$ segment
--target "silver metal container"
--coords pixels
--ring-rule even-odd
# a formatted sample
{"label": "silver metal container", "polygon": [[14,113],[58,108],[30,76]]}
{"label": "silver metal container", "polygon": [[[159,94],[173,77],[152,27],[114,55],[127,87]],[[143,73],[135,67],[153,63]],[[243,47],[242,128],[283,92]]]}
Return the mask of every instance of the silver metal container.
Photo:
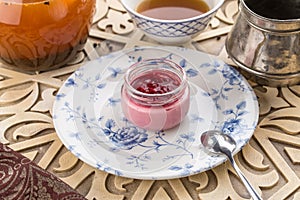
{"label": "silver metal container", "polygon": [[247,6],[244,0],[240,0],[239,5],[240,12],[235,24],[228,36],[226,42],[226,48],[227,52],[231,58],[242,70],[244,75],[256,82],[260,84],[274,87],[292,85],[300,83],[300,18],[298,19],[281,20],[268,18],[258,15]]}

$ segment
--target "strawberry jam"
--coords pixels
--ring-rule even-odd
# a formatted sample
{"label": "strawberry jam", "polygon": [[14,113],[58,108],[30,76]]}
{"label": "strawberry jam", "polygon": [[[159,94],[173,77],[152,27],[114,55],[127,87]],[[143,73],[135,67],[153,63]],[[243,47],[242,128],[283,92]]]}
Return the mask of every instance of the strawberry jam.
{"label": "strawberry jam", "polygon": [[173,72],[160,70],[159,69],[157,70],[153,70],[136,78],[136,79],[131,82],[132,87],[141,92],[149,94],[162,94],[170,92],[176,88],[180,85],[180,78],[175,74]]}

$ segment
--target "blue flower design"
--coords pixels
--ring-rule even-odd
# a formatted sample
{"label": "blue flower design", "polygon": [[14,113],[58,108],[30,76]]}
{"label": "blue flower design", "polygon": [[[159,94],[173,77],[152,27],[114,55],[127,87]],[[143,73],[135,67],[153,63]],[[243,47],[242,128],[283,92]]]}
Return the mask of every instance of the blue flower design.
{"label": "blue flower design", "polygon": [[191,122],[195,123],[199,123],[204,121],[204,118],[199,116],[195,114],[193,114],[189,117],[191,117]]}
{"label": "blue flower design", "polygon": [[195,133],[191,132],[193,133],[186,134],[182,134],[181,133],[180,138],[184,139],[189,142],[194,142],[195,140]]}
{"label": "blue flower design", "polygon": [[108,67],[108,71],[109,70],[112,72],[111,75],[112,78],[116,78],[118,75],[119,74],[123,73],[121,72],[123,71],[119,68]]}
{"label": "blue flower design", "polygon": [[246,107],[246,101],[242,101],[236,105],[236,109],[235,110],[231,109],[226,109],[228,110],[223,111],[223,114],[227,116],[232,116],[225,121],[221,127],[220,127],[223,132],[228,134],[232,133],[236,133],[240,131],[241,129],[245,129],[247,127],[243,127],[242,120],[242,116],[248,113],[249,112],[245,111]]}
{"label": "blue flower design", "polygon": [[227,70],[222,70],[223,77],[228,80],[229,84],[233,86],[234,85],[240,85],[242,81],[241,76],[237,71],[238,70],[232,69],[228,70],[229,66],[227,65],[225,65],[225,69]]}
{"label": "blue flower design", "polygon": [[221,65],[219,62],[215,61],[212,63],[204,63],[200,65],[200,68],[213,68],[208,71],[208,75],[213,75],[216,73],[221,73],[225,80],[220,88],[211,88],[211,92],[210,90],[202,95],[211,96],[214,102],[215,102],[216,108],[220,110],[222,109],[220,104],[219,103],[220,99],[227,100],[228,100],[228,93],[233,90],[237,87],[238,90],[245,91],[246,89],[250,90],[250,88],[246,87],[243,81],[243,80],[242,76],[238,73],[238,71],[226,64]]}
{"label": "blue flower design", "polygon": [[[172,53],[170,53],[165,56],[160,57],[159,59],[163,61],[164,60],[170,60],[174,62],[178,65],[183,68],[186,68],[188,65],[188,63],[186,59],[182,59],[179,61],[175,61],[173,57],[174,57],[174,54]],[[190,68],[185,70],[188,77],[196,77],[199,73],[199,71],[192,68]],[[137,58],[134,57],[129,55],[128,58],[129,58],[129,62],[139,62],[143,60],[143,58],[142,56],[138,56]],[[155,64],[155,61],[152,63]]]}
{"label": "blue flower design", "polygon": [[147,135],[145,130],[140,131],[142,130],[136,129],[138,128],[134,126],[131,126],[127,127],[123,127],[115,132],[111,132],[109,138],[115,145],[121,149],[128,150],[129,150],[138,145],[144,142],[148,139],[148,135]]}
{"label": "blue flower design", "polygon": [[179,64],[182,68],[186,67],[187,63],[186,59],[182,59],[179,63]]}
{"label": "blue flower design", "polygon": [[172,171],[180,171],[180,174],[183,176],[187,176],[191,174],[191,169],[195,166],[191,165],[193,164],[187,163],[183,166],[175,165],[170,166],[168,169]]}
{"label": "blue flower design", "polygon": [[193,69],[188,69],[186,72],[187,76],[190,77],[196,77],[197,76],[199,72],[197,70]]}
{"label": "blue flower design", "polygon": [[[90,88],[95,89],[101,89],[105,88],[106,84],[107,83],[101,83],[101,75],[99,74],[95,74],[94,76],[90,77],[91,76],[87,77],[83,75],[85,74],[81,73],[78,69],[78,71],[76,71],[74,75],[75,75],[75,80],[72,78],[71,78],[67,80],[67,84],[70,86],[75,86],[82,85],[82,89],[86,89]],[[77,80],[77,84],[76,82]]]}
{"label": "blue flower design", "polygon": [[77,158],[80,158],[81,157],[81,153],[80,153],[75,150],[76,148],[76,146],[74,145],[70,145],[67,147],[69,151],[73,153]]}
{"label": "blue flower design", "polygon": [[73,87],[71,86],[75,87],[74,86],[76,87],[78,85],[74,82],[76,81],[72,78],[71,78],[67,79],[67,80],[65,84],[66,87]]}
{"label": "blue flower design", "polygon": [[64,93],[60,93],[56,95],[55,98],[57,101],[58,101],[65,97],[66,95]]}
{"label": "blue flower design", "polygon": [[171,143],[164,139],[164,131],[159,131],[155,133],[156,136],[151,145],[142,144],[148,140],[148,135],[146,130],[137,127],[129,124],[125,127],[119,128],[115,131],[116,125],[115,121],[112,119],[108,119],[105,124],[105,128],[103,128],[103,132],[109,139],[116,148],[111,148],[111,151],[130,150],[137,146],[143,149],[138,155],[131,155],[127,158],[128,162],[125,164],[132,165],[135,167],[143,170],[147,168],[145,163],[151,160],[150,152],[159,152],[162,147],[168,146],[176,148],[178,151],[172,155],[168,155],[162,158],[162,161],[165,161],[173,159],[184,156],[191,156],[193,159],[193,154],[188,149],[189,145],[195,141],[195,133],[192,132],[184,134],[180,134],[178,139],[177,139],[176,143]]}
{"label": "blue flower design", "polygon": [[108,99],[108,104],[112,106],[117,106],[115,105],[121,101],[121,99],[115,99],[112,97]]}
{"label": "blue flower design", "polygon": [[114,168],[108,167],[107,168],[107,163],[104,162],[104,163],[97,162],[96,164],[96,168],[104,171],[110,173],[114,174],[118,176],[122,176],[123,174],[121,171],[113,169]]}
{"label": "blue flower design", "polygon": [[222,131],[225,133],[229,133],[227,132],[231,133],[235,131],[236,127],[238,127],[240,123],[240,120],[235,119],[231,119],[227,121],[226,120],[223,126]]}

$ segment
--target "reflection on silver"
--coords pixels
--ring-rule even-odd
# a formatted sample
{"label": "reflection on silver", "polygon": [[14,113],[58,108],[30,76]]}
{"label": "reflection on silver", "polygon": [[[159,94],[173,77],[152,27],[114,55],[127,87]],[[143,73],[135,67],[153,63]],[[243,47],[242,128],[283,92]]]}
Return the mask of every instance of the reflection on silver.
{"label": "reflection on silver", "polygon": [[283,20],[271,19],[260,16],[249,9],[243,0],[241,0],[239,5],[240,13],[234,26],[228,36],[226,43],[226,48],[229,55],[236,64],[244,70],[246,76],[261,84],[272,86],[283,86],[296,84],[300,82],[300,19]]}

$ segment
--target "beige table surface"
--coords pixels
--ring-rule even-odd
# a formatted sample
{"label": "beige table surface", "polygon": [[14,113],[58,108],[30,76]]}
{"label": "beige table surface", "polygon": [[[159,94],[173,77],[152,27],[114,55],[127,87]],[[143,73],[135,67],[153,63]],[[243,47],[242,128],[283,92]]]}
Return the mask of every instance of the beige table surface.
{"label": "beige table surface", "polygon": [[[118,0],[97,0],[97,7],[89,39],[85,47],[73,62],[63,68],[38,74],[26,74],[7,69],[1,64],[0,69],[0,141],[33,160],[40,166],[56,175],[89,199],[108,199],[112,200],[127,199],[153,199],[157,200],[178,199],[182,200],[197,199],[209,200],[242,199],[249,199],[249,196],[228,162],[206,172],[178,179],[153,181],[137,180],[111,175],[93,168],[81,161],[65,148],[56,134],[52,120],[52,107],[57,91],[69,75],[86,62],[111,52],[140,45],[158,45],[146,37],[134,25]],[[286,199],[300,199],[300,136],[300,85],[281,88],[272,88],[251,83],[258,97],[260,106],[260,121],[249,143],[235,157],[239,166],[246,176],[264,198],[277,200]],[[232,64],[226,53],[224,46],[226,35],[232,27],[238,11],[236,0],[226,0],[224,5],[212,22],[210,27],[204,32],[183,46],[189,48],[213,54],[228,63]]]}

